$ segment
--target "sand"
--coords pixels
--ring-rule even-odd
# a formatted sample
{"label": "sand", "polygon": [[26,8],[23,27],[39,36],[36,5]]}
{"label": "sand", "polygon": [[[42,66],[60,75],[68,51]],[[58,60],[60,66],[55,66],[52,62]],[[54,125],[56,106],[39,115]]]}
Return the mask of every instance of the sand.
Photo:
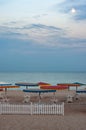
{"label": "sand", "polygon": [[[58,91],[56,94],[56,100],[57,98],[59,102],[64,101],[65,103],[65,112],[64,116],[60,115],[0,115],[0,130],[86,130],[86,95],[84,94],[79,95],[79,100],[74,100],[74,102],[72,103],[68,103],[66,102],[66,98],[68,94],[75,95],[75,92],[73,91]],[[25,93],[24,93],[21,91],[8,91],[7,96],[9,100],[10,103],[18,103],[23,104],[23,101]],[[41,102],[47,102],[47,103],[52,101],[53,94],[42,94],[42,97]],[[37,102],[39,101],[38,94],[30,94],[32,103],[33,102]]]}

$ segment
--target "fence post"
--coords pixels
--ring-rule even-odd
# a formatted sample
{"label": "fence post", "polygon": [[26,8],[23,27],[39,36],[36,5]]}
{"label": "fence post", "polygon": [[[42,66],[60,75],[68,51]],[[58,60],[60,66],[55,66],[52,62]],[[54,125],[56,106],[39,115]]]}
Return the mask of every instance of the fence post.
{"label": "fence post", "polygon": [[0,114],[2,114],[2,105],[0,101]]}
{"label": "fence post", "polygon": [[30,107],[31,105],[31,116],[33,113],[33,106],[32,101]]}

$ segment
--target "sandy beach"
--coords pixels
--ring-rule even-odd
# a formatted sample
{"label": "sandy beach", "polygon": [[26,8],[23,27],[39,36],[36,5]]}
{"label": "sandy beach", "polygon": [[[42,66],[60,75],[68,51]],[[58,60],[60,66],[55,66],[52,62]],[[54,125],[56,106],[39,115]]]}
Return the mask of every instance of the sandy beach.
{"label": "sandy beach", "polygon": [[[86,128],[86,96],[85,94],[81,95],[80,93],[79,98],[80,99],[74,101],[73,103],[68,103],[66,102],[66,98],[68,94],[74,95],[76,93],[73,91],[62,91],[64,90],[56,92],[56,100],[57,98],[59,102],[65,102],[65,111],[64,116],[60,115],[10,115],[0,115],[0,130],[34,130],[85,130]],[[21,103],[22,105],[24,97],[25,93],[22,93],[24,92],[17,90],[19,91],[9,91],[7,92],[7,96],[9,100],[9,103]],[[42,97],[41,102],[50,102],[53,96],[53,94],[42,94]],[[31,99],[29,99],[33,102],[38,102],[39,99],[38,94],[30,94]]]}

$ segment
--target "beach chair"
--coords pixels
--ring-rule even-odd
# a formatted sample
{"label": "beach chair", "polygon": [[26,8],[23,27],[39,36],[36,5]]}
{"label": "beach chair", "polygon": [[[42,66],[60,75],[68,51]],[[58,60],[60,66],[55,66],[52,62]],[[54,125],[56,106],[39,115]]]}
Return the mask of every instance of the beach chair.
{"label": "beach chair", "polygon": [[30,102],[30,96],[29,95],[25,95],[24,98],[23,102],[26,103]]}
{"label": "beach chair", "polygon": [[67,101],[66,99],[67,103],[72,103],[73,101],[73,96],[72,95],[68,95],[67,97]]}
{"label": "beach chair", "polygon": [[3,93],[1,91],[0,93],[0,99],[3,99],[4,97]]}
{"label": "beach chair", "polygon": [[58,101],[57,96],[56,98],[55,93],[51,99],[52,104],[53,103],[57,103]]}
{"label": "beach chair", "polygon": [[51,101],[53,103],[58,103],[58,99],[54,98],[52,98]]}
{"label": "beach chair", "polygon": [[2,100],[2,102],[8,102],[10,100],[6,97],[5,96]]}
{"label": "beach chair", "polygon": [[5,95],[2,93],[0,93],[0,96],[1,102],[8,102],[9,100],[6,95]]}
{"label": "beach chair", "polygon": [[79,100],[79,95],[76,93],[74,97],[74,100]]}

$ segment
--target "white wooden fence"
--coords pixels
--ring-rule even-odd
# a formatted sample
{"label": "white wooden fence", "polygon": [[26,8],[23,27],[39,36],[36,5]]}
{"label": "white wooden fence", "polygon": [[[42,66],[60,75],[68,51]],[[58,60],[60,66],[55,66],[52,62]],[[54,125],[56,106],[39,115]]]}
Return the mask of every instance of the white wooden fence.
{"label": "white wooden fence", "polygon": [[64,103],[56,104],[33,104],[33,103],[25,105],[24,103],[24,105],[16,104],[1,103],[0,104],[0,114],[31,114],[29,115],[36,114],[51,114],[64,115]]}

